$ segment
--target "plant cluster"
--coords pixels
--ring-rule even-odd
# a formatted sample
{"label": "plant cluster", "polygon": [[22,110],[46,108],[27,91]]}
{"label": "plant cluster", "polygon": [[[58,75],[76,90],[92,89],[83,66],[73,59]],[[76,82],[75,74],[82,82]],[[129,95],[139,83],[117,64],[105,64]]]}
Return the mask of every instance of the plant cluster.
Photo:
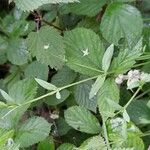
{"label": "plant cluster", "polygon": [[150,66],[150,25],[149,20],[150,4],[150,0],[9,0],[9,2],[4,0],[1,5],[0,18],[0,119],[0,150],[95,150],[146,150],[150,145]]}

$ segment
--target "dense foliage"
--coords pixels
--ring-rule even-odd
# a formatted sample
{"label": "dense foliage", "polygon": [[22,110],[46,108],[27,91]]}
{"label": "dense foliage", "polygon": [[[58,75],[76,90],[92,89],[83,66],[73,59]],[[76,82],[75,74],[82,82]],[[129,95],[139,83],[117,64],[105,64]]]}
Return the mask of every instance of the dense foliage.
{"label": "dense foliage", "polygon": [[0,13],[0,114],[0,150],[85,150],[143,150],[148,149],[150,142],[150,68],[150,59],[150,1],[148,0],[11,0],[7,1],[3,0]]}

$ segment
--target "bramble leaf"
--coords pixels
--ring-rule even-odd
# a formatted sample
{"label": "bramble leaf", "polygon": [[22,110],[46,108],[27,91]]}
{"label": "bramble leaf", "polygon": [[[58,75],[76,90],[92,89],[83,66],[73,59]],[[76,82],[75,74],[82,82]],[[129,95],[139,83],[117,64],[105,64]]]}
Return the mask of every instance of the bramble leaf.
{"label": "bramble leaf", "polygon": [[118,43],[121,38],[125,38],[126,42],[127,42],[129,47],[133,42],[134,41],[141,36],[142,31],[143,23],[140,12],[134,7],[130,5],[121,3],[113,3],[108,6],[104,15],[100,26],[100,30],[101,30],[104,37],[108,42],[113,43],[116,45],[118,45]]}
{"label": "bramble leaf", "polygon": [[20,147],[27,147],[45,139],[49,134],[51,126],[52,125],[48,123],[44,118],[38,117],[33,117],[29,119],[23,124],[21,126],[17,132],[17,134],[15,138],[15,141],[19,143],[20,143]]}
{"label": "bramble leaf", "polygon": [[65,111],[65,119],[68,124],[75,129],[80,131],[83,132],[91,134],[95,134],[100,132],[101,128],[101,127],[96,117],[89,112],[88,110],[83,107],[78,106],[74,106],[69,108]]}
{"label": "bramble leaf", "polygon": [[65,55],[63,40],[61,36],[59,34],[54,28],[46,26],[44,26],[37,32],[31,32],[28,37],[27,41],[29,49],[33,56],[36,56],[37,60],[44,64],[52,66],[50,67],[52,68],[59,69],[62,67],[65,60]]}
{"label": "bramble leaf", "polygon": [[65,51],[66,49],[67,64],[69,67],[77,72],[81,73],[85,75],[91,76],[98,75],[102,73],[101,68],[102,59],[104,52],[103,44],[102,43],[98,35],[91,30],[90,29],[82,28],[77,28],[73,30],[66,32],[65,37],[65,42],[66,46]]}

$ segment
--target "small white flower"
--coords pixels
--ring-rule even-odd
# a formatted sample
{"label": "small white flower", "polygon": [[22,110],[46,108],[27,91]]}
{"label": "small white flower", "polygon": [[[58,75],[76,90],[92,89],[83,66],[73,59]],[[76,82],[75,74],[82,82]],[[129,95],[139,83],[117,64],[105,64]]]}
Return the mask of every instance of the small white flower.
{"label": "small white flower", "polygon": [[121,84],[123,83],[123,80],[118,77],[115,79],[115,82],[120,85]]}
{"label": "small white flower", "polygon": [[49,47],[49,44],[45,45],[44,44],[44,48],[46,51]]}
{"label": "small white flower", "polygon": [[89,51],[87,47],[86,49],[81,52],[83,52],[83,56],[85,56],[89,55]]}
{"label": "small white flower", "polygon": [[139,86],[140,76],[141,75],[139,70],[130,70],[127,75],[128,79],[127,84],[127,89],[132,89]]}
{"label": "small white flower", "polygon": [[119,85],[123,83],[124,79],[125,79],[123,74],[119,74],[117,78],[115,80],[116,83],[119,84]]}
{"label": "small white flower", "polygon": [[140,79],[140,71],[138,70],[131,70],[129,71],[127,77],[128,75],[128,79],[136,79],[134,78],[139,79]]}

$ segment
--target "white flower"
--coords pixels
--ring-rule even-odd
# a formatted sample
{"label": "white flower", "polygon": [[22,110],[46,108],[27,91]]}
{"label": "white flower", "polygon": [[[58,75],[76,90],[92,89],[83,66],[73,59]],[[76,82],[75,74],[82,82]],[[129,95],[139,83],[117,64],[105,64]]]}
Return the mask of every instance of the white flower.
{"label": "white flower", "polygon": [[138,70],[130,70],[127,75],[128,79],[127,84],[127,89],[132,89],[139,86],[140,76],[140,71]]}
{"label": "white flower", "polygon": [[115,82],[120,85],[121,83],[122,85],[123,80],[118,77],[115,79]]}
{"label": "white flower", "polygon": [[128,80],[136,79],[140,79],[140,71],[138,70],[130,70],[127,75],[128,76]]}
{"label": "white flower", "polygon": [[83,56],[85,56],[89,55],[89,51],[87,47],[86,49],[81,52],[83,52]]}
{"label": "white flower", "polygon": [[125,79],[123,74],[119,74],[117,78],[116,77],[115,81],[117,84],[122,84],[124,80]]}

